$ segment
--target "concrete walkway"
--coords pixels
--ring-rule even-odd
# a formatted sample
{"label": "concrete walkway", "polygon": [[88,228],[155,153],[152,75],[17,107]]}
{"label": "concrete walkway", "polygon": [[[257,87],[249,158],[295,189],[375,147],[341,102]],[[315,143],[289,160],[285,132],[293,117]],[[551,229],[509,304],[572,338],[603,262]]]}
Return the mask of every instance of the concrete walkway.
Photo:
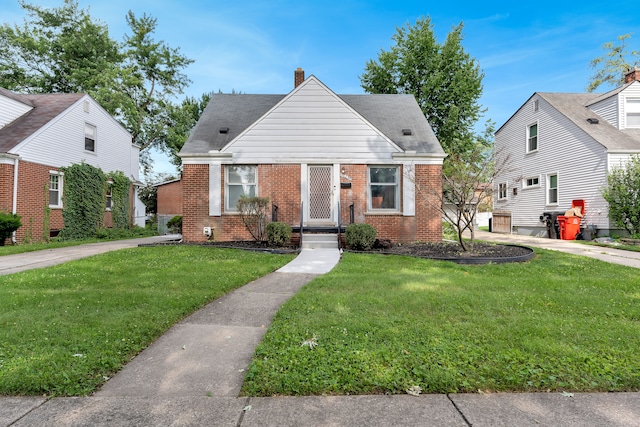
{"label": "concrete walkway", "polygon": [[107,252],[122,249],[136,247],[143,244],[149,244],[172,240],[180,239],[180,235],[165,235],[134,239],[112,241],[95,243],[51,249],[37,251],[5,256],[0,257],[0,275],[11,274],[32,269],[48,267],[66,262]]}
{"label": "concrete walkway", "polygon": [[640,268],[640,252],[629,251],[607,247],[589,245],[576,241],[572,241],[510,234],[492,233],[484,231],[475,231],[475,238],[481,240],[522,245],[527,246],[560,251],[577,255],[598,259],[606,262],[638,268]]}
{"label": "concrete walkway", "polygon": [[[368,396],[325,396],[257,398],[237,397],[250,359],[279,306],[310,280],[331,270],[341,258],[338,250],[303,250],[296,259],[276,272],[259,279],[215,301],[176,325],[113,377],[94,396],[81,398],[0,397],[0,426],[223,426],[238,427],[261,426],[640,426],[640,393],[589,393],[570,395],[558,393],[508,393],[476,394]],[[51,258],[68,260],[71,254],[60,257],[52,254]]]}

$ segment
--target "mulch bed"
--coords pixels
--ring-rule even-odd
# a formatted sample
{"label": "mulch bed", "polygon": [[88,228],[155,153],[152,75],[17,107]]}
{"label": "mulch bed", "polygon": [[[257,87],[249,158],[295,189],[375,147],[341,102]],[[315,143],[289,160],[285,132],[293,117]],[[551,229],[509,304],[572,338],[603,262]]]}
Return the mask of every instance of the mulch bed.
{"label": "mulch bed", "polygon": [[[447,260],[465,264],[480,264],[492,262],[496,263],[509,262],[519,262],[531,259],[534,255],[532,249],[523,246],[480,242],[475,243],[473,252],[463,252],[458,242],[424,243],[392,244],[377,241],[373,249],[365,252],[372,253],[403,255],[440,260]],[[296,251],[298,247],[270,248],[266,242],[244,241],[234,241],[230,242],[209,242],[205,245],[247,249],[252,250],[268,250],[284,252]]]}

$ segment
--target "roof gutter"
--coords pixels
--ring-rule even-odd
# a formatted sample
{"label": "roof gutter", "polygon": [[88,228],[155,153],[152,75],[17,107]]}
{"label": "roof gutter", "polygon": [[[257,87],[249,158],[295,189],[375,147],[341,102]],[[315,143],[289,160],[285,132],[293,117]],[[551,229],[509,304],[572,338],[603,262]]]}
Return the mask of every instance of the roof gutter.
{"label": "roof gutter", "polygon": [[417,164],[430,164],[434,165],[438,164],[441,165],[448,154],[444,153],[418,153],[414,151],[407,151],[403,152],[392,153],[392,158],[402,161],[411,161]]}

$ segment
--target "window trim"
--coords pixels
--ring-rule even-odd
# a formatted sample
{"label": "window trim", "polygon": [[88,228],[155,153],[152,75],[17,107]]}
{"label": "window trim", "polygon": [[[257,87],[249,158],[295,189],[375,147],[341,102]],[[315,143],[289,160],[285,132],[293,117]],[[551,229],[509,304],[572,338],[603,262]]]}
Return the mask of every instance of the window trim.
{"label": "window trim", "polygon": [[498,191],[497,189],[498,195],[497,200],[500,201],[507,201],[508,199],[508,182],[507,181],[498,183]]}
{"label": "window trim", "polygon": [[237,185],[252,185],[255,189],[254,191],[257,196],[258,194],[258,169],[257,165],[253,164],[228,164],[224,166],[224,192],[225,196],[224,205],[224,212],[237,214],[238,212],[236,206],[229,207],[229,169],[239,167],[252,167],[254,171],[254,182],[249,184],[231,184],[232,186]]}
{"label": "window trim", "polygon": [[[559,205],[559,174],[560,173],[556,172],[546,174],[546,178],[545,199],[546,205],[550,206],[554,206]],[[551,189],[555,189],[555,197],[556,199],[554,203],[550,201],[549,193]],[[551,177],[556,176],[556,186],[552,188],[550,185]]]}
{"label": "window trim", "polygon": [[[525,177],[522,181],[522,188],[525,189],[539,188],[541,185],[540,175],[536,176],[531,176]],[[538,182],[529,184],[529,180],[538,180],[536,181]]]}
{"label": "window trim", "polygon": [[[534,123],[532,123],[526,126],[526,153],[530,153],[537,152],[539,148],[539,125],[537,121]],[[536,141],[535,148],[531,150],[531,129],[534,125],[536,128],[535,143]]]}
{"label": "window trim", "polygon": [[[49,170],[49,183],[48,187],[49,191],[49,208],[54,209],[63,209],[63,199],[62,201],[64,186],[64,173],[59,171]],[[51,204],[51,191],[57,191],[58,193],[58,204]],[[51,185],[51,179],[54,175],[58,178],[57,183],[58,189],[52,190]]]}
{"label": "window trim", "polygon": [[[88,153],[96,154],[97,152],[97,126],[92,124],[88,122],[85,122],[84,133],[84,151]],[[87,148],[87,139],[91,140],[89,132],[86,131],[90,128],[93,132],[93,140],[92,138],[93,144],[93,149],[91,150]]]}
{"label": "window trim", "polygon": [[[367,165],[367,212],[381,213],[400,212],[400,198],[401,184],[400,179],[401,173],[399,165]],[[373,199],[371,188],[372,184],[393,187],[395,188],[394,201],[394,207],[390,208],[374,208],[372,203]],[[377,183],[379,182],[372,183],[371,178],[371,168],[382,168],[395,169],[395,178],[394,183]]]}

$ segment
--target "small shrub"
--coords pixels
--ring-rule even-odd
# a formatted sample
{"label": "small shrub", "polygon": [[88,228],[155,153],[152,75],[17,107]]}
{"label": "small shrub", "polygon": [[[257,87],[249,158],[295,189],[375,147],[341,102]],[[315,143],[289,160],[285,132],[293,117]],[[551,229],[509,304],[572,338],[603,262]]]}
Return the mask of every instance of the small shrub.
{"label": "small shrub", "polygon": [[182,217],[181,215],[177,215],[173,217],[167,222],[167,226],[170,232],[173,233],[181,234],[182,232]]}
{"label": "small shrub", "polygon": [[3,246],[5,239],[9,238],[13,232],[17,230],[21,225],[20,217],[16,214],[0,212],[0,246]]}
{"label": "small shrub", "polygon": [[272,222],[266,225],[266,231],[267,239],[269,246],[278,247],[284,246],[289,243],[292,233],[292,227],[286,223],[280,222]]}
{"label": "small shrub", "polygon": [[246,196],[242,195],[239,199],[236,206],[243,223],[255,241],[262,241],[266,240],[265,232],[267,212],[269,205],[269,197]]}
{"label": "small shrub", "polygon": [[375,228],[371,225],[362,223],[363,224],[351,224],[346,227],[345,236],[346,244],[348,248],[356,250],[369,250],[374,244],[377,232]]}

